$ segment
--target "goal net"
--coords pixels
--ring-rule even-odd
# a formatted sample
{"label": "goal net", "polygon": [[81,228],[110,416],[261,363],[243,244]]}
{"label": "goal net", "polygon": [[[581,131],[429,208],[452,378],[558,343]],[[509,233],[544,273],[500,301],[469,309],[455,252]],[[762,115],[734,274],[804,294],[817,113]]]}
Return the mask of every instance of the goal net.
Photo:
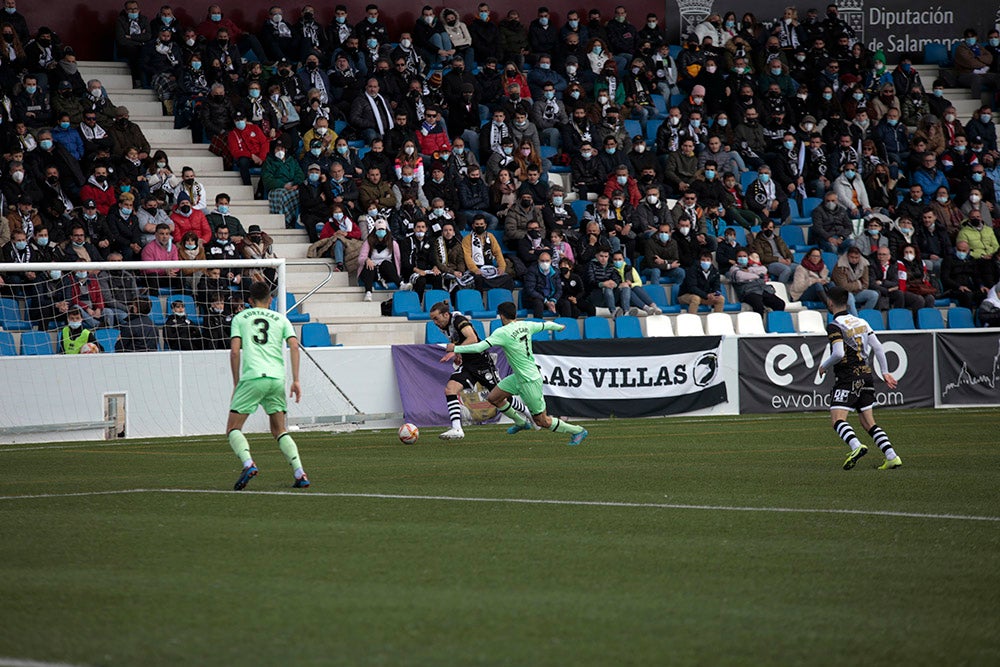
{"label": "goal net", "polygon": [[[264,281],[272,288],[272,310],[286,312],[285,261],[275,259],[153,262],[62,262],[0,265],[0,349],[6,377],[0,392],[0,402],[9,407],[0,411],[0,441],[24,441],[24,434],[46,434],[51,439],[72,440],[160,435],[188,435],[218,433],[233,389],[229,358],[231,318],[246,307],[251,283]],[[289,423],[333,428],[364,421],[366,417],[342,387],[349,386],[339,374],[333,347],[301,348],[300,379],[304,388],[302,402],[289,407]],[[248,423],[249,430],[266,430],[266,416],[260,410]],[[295,309],[288,313],[301,342],[302,317]]]}

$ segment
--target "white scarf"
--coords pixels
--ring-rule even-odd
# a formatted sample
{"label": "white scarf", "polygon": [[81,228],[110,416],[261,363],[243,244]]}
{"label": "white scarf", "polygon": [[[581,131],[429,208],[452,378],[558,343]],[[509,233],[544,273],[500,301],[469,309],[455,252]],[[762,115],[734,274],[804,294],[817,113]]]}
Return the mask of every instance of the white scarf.
{"label": "white scarf", "polygon": [[321,70],[318,68],[310,73],[310,77],[313,89],[314,88],[320,91],[320,100],[321,104],[326,104],[329,100],[326,86],[321,75]]}
{"label": "white scarf", "polygon": [[281,20],[275,27],[278,33],[279,37],[284,38],[291,38],[291,31],[287,23]]}
{"label": "white scarf", "polygon": [[106,131],[98,123],[92,128],[85,123],[81,123],[79,127],[85,139],[92,141],[102,139],[108,136]]}
{"label": "white scarf", "polygon": [[[374,97],[365,93],[366,97],[373,111],[378,128],[380,134],[384,135],[394,127],[393,119],[387,105],[379,93]],[[381,110],[386,111],[386,116],[387,126],[382,117]],[[380,109],[379,105],[376,101],[377,100],[384,106]]]}

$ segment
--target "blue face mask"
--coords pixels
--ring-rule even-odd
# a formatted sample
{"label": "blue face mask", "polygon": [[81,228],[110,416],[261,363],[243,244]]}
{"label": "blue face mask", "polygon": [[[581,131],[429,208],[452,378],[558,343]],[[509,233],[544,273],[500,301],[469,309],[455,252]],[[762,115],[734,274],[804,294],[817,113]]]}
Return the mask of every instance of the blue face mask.
{"label": "blue face mask", "polygon": [[823,93],[822,96],[825,101],[829,101],[832,100],[832,93]]}
{"label": "blue face mask", "polygon": [[855,178],[856,174],[856,170],[846,170],[845,169],[844,174],[847,179],[851,179]]}
{"label": "blue face mask", "polygon": [[544,91],[544,97],[546,100],[550,100],[554,99],[555,95],[555,91]]}
{"label": "blue face mask", "polygon": [[[46,247],[49,242],[49,237],[42,237],[36,236],[35,241],[39,247]],[[53,276],[56,277],[58,276]]]}
{"label": "blue face mask", "polygon": [[943,90],[941,89],[936,89],[933,91],[933,95],[937,98],[942,98],[943,96]]}
{"label": "blue face mask", "polygon": [[129,185],[124,185],[120,187],[120,191],[123,193],[127,193],[131,191],[131,186]]}
{"label": "blue face mask", "polygon": [[387,230],[380,229],[375,231],[375,236],[379,239],[384,239],[387,234]]}
{"label": "blue face mask", "polygon": [[1000,38],[990,38],[989,41],[990,46],[995,48],[999,46],[1000,46]]}
{"label": "blue face mask", "polygon": [[704,172],[706,180],[713,180],[716,175],[716,171],[714,170],[707,170]]}
{"label": "blue face mask", "polygon": [[368,23],[373,24],[377,23],[377,17],[369,16],[367,18]]}
{"label": "blue face mask", "polygon": [[707,261],[700,261],[700,266],[703,271],[707,271],[712,267],[711,262]]}
{"label": "blue face mask", "polygon": [[210,16],[210,20],[214,22],[220,22],[222,18],[222,14],[211,14]]}
{"label": "blue face mask", "polygon": [[132,209],[127,207],[123,207],[119,209],[120,213],[123,218],[128,218],[132,213]]}
{"label": "blue face mask", "polygon": [[791,150],[795,147],[795,142],[793,141],[784,141],[783,144],[786,150]]}
{"label": "blue face mask", "polygon": [[5,12],[9,14],[13,14],[17,12],[16,8],[12,7],[5,7]]}
{"label": "blue face mask", "polygon": [[372,38],[367,40],[366,43],[369,49],[373,49],[377,47],[378,43],[377,39]]}
{"label": "blue face mask", "polygon": [[696,129],[700,128],[701,123],[701,119],[691,119],[690,122],[691,126]]}
{"label": "blue face mask", "polygon": [[60,129],[64,130],[68,130],[70,126],[70,122],[61,122],[59,125]]}
{"label": "blue face mask", "polygon": [[480,12],[479,15],[480,20],[484,21],[488,21],[490,17],[490,13],[488,12]]}
{"label": "blue face mask", "polygon": [[129,12],[128,11],[127,16],[130,20],[136,20],[140,17],[138,12]]}
{"label": "blue face mask", "polygon": [[227,205],[218,205],[217,209],[219,213],[225,215],[229,213],[229,206]]}
{"label": "blue face mask", "polygon": [[983,178],[983,174],[981,173],[976,172],[972,173],[972,180],[977,183],[982,182]]}
{"label": "blue face mask", "polygon": [[578,28],[579,24],[579,20],[569,20],[568,23],[570,28],[574,30]]}
{"label": "blue face mask", "polygon": [[615,269],[620,269],[624,268],[625,264],[624,260],[615,260],[613,263]]}
{"label": "blue face mask", "polygon": [[346,21],[346,16],[336,16],[336,22],[340,24],[344,24]]}
{"label": "blue face mask", "polygon": [[242,121],[236,121],[235,124],[236,129],[241,131],[245,129],[247,124],[246,121],[240,120]]}
{"label": "blue face mask", "polygon": [[898,119],[894,119],[891,118],[887,119],[887,122],[890,127],[894,127],[899,124],[898,123]]}
{"label": "blue face mask", "polygon": [[958,251],[956,251],[955,254],[957,259],[965,261],[968,258],[969,254],[968,252]]}
{"label": "blue face mask", "polygon": [[48,139],[44,139],[39,142],[39,147],[43,150],[49,150],[52,148],[53,144],[52,140]]}
{"label": "blue face mask", "polygon": [[174,21],[174,17],[170,16],[161,16],[161,21],[164,25],[168,26]]}
{"label": "blue face mask", "polygon": [[737,264],[741,267],[747,267],[749,262],[748,257],[738,257],[737,260]]}
{"label": "blue face mask", "polygon": [[717,120],[719,127],[726,127],[728,124],[728,119],[726,118],[721,118]]}
{"label": "blue face mask", "polygon": [[763,174],[759,174],[759,179],[761,183],[767,184],[770,180],[770,175],[766,173],[761,173]]}
{"label": "blue face mask", "polygon": [[249,91],[249,95],[250,97],[255,99],[260,97],[262,92],[258,89],[250,89]]}
{"label": "blue face mask", "polygon": [[874,237],[879,235],[881,230],[877,229],[868,229],[867,232],[869,235]]}
{"label": "blue face mask", "polygon": [[547,26],[549,22],[549,21],[548,17],[541,17],[537,20],[539,20],[539,24],[542,26]]}
{"label": "blue face mask", "polygon": [[606,150],[607,154],[612,155],[616,153],[617,148],[612,146],[613,147],[608,147]]}
{"label": "blue face mask", "polygon": [[902,63],[901,66],[902,70],[907,73],[911,71],[911,64],[907,63]]}
{"label": "blue face mask", "polygon": [[966,39],[965,37],[965,42],[969,47],[973,47],[975,46],[977,42],[977,38],[975,37],[967,37]]}
{"label": "blue face mask", "polygon": [[191,63],[191,67],[194,71],[198,71],[201,69],[202,63],[199,61],[192,61]]}
{"label": "blue face mask", "polygon": [[564,198],[561,196],[553,196],[552,201],[553,205],[557,207],[562,206],[564,202]]}
{"label": "blue face mask", "polygon": [[320,174],[316,173],[309,173],[308,175],[308,179],[311,183],[315,183],[319,182],[320,178]]}
{"label": "blue face mask", "polygon": [[602,52],[603,48],[599,45],[595,45],[592,50],[595,55],[600,55]]}
{"label": "blue face mask", "polygon": [[27,246],[27,242],[25,241],[18,241],[14,242],[14,247],[18,250],[25,250]]}
{"label": "blue face mask", "polygon": [[36,94],[37,90],[37,86],[31,85],[29,86],[25,86],[24,91],[30,95]]}

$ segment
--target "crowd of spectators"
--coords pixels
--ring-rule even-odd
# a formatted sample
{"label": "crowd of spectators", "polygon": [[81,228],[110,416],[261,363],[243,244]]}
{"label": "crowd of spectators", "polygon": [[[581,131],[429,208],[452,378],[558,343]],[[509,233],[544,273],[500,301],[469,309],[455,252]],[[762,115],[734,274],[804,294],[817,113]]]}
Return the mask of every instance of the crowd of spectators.
{"label": "crowd of spectators", "polygon": [[[310,254],[331,257],[338,270],[355,272],[368,301],[377,282],[406,289],[512,287],[519,280],[535,313],[658,312],[641,285],[662,280],[680,283],[679,299],[691,309],[723,306],[724,283],[732,283],[739,299],[758,312],[785,307],[773,284],[783,282],[790,297],[824,305],[827,285],[840,285],[852,292],[850,307],[920,307],[945,297],[978,308],[1000,276],[995,221],[999,153],[992,111],[1000,74],[1000,32],[965,31],[948,77],[925,83],[907,56],[891,67],[882,51],[871,52],[839,16],[837,5],[760,20],[751,13],[710,14],[673,50],[661,19],[652,13],[635,22],[625,6],[567,12],[560,22],[542,5],[532,18],[480,4],[474,17],[424,5],[414,25],[389,31],[376,4],[353,16],[344,4],[332,9],[271,7],[262,25],[237,25],[215,4],[196,25],[180,26],[169,5],[150,16],[129,0],[115,25],[118,54],[128,60],[136,84],[152,87],[176,120],[237,168],[246,184],[259,171],[258,194],[291,228],[302,224],[313,243]],[[85,186],[115,224],[153,197],[157,215],[172,207],[173,232],[209,243],[213,232],[200,213],[208,198],[193,172],[174,176],[165,157],[149,159],[149,144],[95,83],[64,77],[67,50],[52,45],[59,64],[42,68],[27,60],[8,129],[11,166],[4,174],[4,193],[45,188],[53,168],[59,197],[45,192],[35,215],[57,235],[52,216],[66,215]],[[780,232],[811,197],[823,200],[812,212],[808,252],[787,247]],[[64,141],[39,121],[63,94],[78,103],[60,107],[80,129]],[[971,118],[962,118],[943,93],[949,85],[968,86],[983,102]],[[139,240],[90,236],[96,248],[145,255]],[[156,236],[159,221],[140,230]],[[145,246],[162,256],[155,238]]]}

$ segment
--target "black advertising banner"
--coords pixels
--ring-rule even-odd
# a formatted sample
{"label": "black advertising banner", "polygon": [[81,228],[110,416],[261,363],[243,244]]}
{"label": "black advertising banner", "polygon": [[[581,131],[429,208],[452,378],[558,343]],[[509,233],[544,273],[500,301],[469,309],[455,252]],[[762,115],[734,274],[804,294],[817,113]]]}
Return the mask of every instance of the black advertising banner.
{"label": "black advertising banner", "polygon": [[[996,5],[976,3],[949,3],[913,2],[909,0],[837,0],[839,17],[853,29],[859,41],[874,52],[881,49],[887,56],[891,68],[902,55],[922,53],[925,44],[932,42],[944,43],[950,49],[953,42],[961,40],[964,29],[971,27],[976,29],[983,43],[989,29],[1000,21],[1000,8]],[[681,43],[680,38],[687,34],[710,14],[717,13],[721,16],[732,7],[709,0],[675,0],[667,3],[666,25],[674,32],[668,35],[671,43]],[[744,9],[751,11],[770,31],[781,18],[787,2],[774,0],[759,0]],[[819,10],[818,20],[824,20],[827,2],[809,4],[798,4],[799,21],[805,21],[807,7],[814,7]],[[738,21],[744,10],[736,9]],[[925,80],[924,85],[929,87],[930,82]]]}
{"label": "black advertising banner", "polygon": [[[740,409],[742,414],[759,414],[829,410],[829,392],[833,385],[833,373],[821,378],[818,371],[821,362],[829,354],[827,337],[809,336],[743,337],[738,340],[739,362]],[[881,369],[876,368],[876,400],[879,407],[934,407],[933,339],[931,334],[893,334],[882,332],[877,334],[886,352],[889,370],[899,383],[895,390],[890,390],[881,379]]]}
{"label": "black advertising banner", "polygon": [[938,362],[938,382],[941,405],[966,405],[997,404],[1000,400],[1000,331],[994,330],[978,333],[938,333],[937,338]]}
{"label": "black advertising banner", "polygon": [[544,378],[544,396],[550,414],[589,418],[658,416],[682,413],[709,407],[727,401],[726,387],[719,361],[720,336],[689,338],[665,338],[534,342],[533,347],[536,361]]}

